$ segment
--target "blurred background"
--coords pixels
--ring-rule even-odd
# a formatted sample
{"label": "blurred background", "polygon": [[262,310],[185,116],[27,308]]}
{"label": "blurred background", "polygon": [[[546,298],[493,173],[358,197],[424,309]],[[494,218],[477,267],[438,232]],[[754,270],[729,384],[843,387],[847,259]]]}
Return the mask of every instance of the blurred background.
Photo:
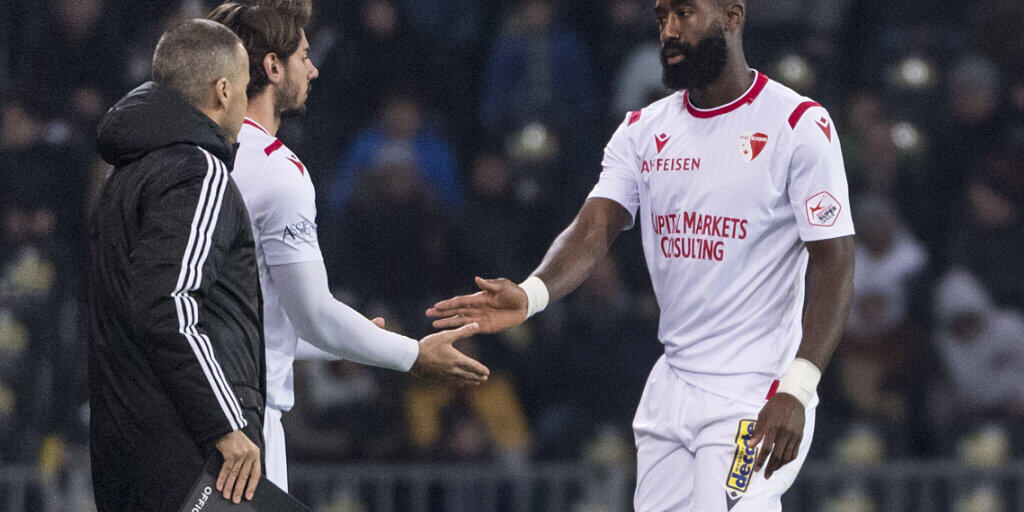
{"label": "blurred background", "polygon": [[[858,233],[855,304],[844,340],[824,377],[812,455],[784,503],[793,511],[1024,511],[1024,322],[1024,3],[1020,0],[751,0],[745,46],[752,66],[827,106],[842,138]],[[473,275],[521,280],[535,267],[552,239],[572,218],[599,174],[602,148],[624,115],[670,93],[662,89],[652,0],[315,0],[311,55],[321,74],[312,87],[307,116],[286,122],[278,135],[305,161],[317,187],[321,245],[337,296],[369,316],[385,316],[391,329],[419,338],[432,330],[422,312],[436,300],[472,290]],[[462,348],[492,369],[490,382],[476,390],[455,389],[349,363],[305,362],[296,364],[297,406],[286,417],[292,492],[321,512],[550,511],[609,512],[630,509],[635,464],[630,425],[647,373],[662,349],[655,336],[658,314],[635,230],[622,234],[611,255],[577,292],[519,328],[499,336],[480,336]],[[94,149],[95,125],[110,104],[149,77],[149,60],[161,31],[176,21],[205,14],[216,3],[196,0],[0,0],[0,511],[92,511],[87,449],[86,352],[83,306],[85,225],[106,168]]]}

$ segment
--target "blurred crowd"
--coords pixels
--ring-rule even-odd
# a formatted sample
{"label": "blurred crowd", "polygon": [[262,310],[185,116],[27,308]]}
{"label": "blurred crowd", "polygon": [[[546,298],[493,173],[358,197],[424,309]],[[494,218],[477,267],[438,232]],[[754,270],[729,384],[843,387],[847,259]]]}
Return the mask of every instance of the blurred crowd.
{"label": "blurred crowd", "polygon": [[[1024,455],[1024,314],[1024,43],[1021,0],[904,0],[775,0],[749,3],[746,47],[751,65],[828,107],[842,139],[858,233],[855,303],[843,342],[825,377],[812,457],[860,464],[895,458],[954,457],[977,464],[994,464]],[[320,77],[313,83],[307,116],[285,122],[278,136],[306,161],[317,187],[321,244],[336,295],[368,316],[383,316],[391,328],[417,338],[432,330],[423,311],[436,300],[473,290],[473,275],[521,280],[533,269],[556,234],[567,225],[598,177],[603,146],[625,114],[663,96],[652,0],[318,0],[309,38]],[[33,464],[53,472],[84,443],[87,415],[82,294],[89,209],[107,169],[94,152],[95,125],[108,106],[148,77],[150,56],[161,31],[176,21],[204,14],[214,3],[201,1],[54,0],[43,2],[0,1],[0,464]],[[580,290],[513,332],[478,337],[461,348],[489,366],[493,377],[480,389],[456,389],[345,362],[297,362],[297,406],[285,419],[293,462],[422,460],[446,461],[623,459],[630,457],[630,422],[648,371],[662,350],[656,338],[658,314],[635,230],[623,234],[610,256]],[[1001,450],[978,448],[993,437]]]}

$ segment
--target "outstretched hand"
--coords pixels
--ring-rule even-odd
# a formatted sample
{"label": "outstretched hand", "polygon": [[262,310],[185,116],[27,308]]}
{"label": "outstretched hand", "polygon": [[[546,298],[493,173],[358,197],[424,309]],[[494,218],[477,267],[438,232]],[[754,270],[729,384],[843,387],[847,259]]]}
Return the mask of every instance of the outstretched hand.
{"label": "outstretched hand", "polygon": [[520,324],[527,319],[527,295],[519,286],[507,279],[484,279],[476,276],[475,281],[481,291],[470,295],[459,296],[439,302],[426,311],[426,316],[438,319],[433,322],[434,328],[455,328],[475,323],[479,325],[479,333],[495,333]]}
{"label": "outstretched hand", "polygon": [[485,366],[454,348],[453,343],[457,340],[470,337],[479,331],[479,326],[474,322],[457,329],[444,331],[427,336],[420,341],[419,354],[411,369],[412,373],[423,377],[454,381],[459,383],[477,385],[486,381],[490,371]]}
{"label": "outstretched hand", "polygon": [[770,455],[764,476],[768,480],[774,472],[797,457],[802,439],[805,421],[805,406],[792,395],[785,393],[778,393],[769,400],[759,414],[753,435],[747,446],[753,448],[763,441],[763,444],[757,457],[754,468],[755,472],[760,471]]}

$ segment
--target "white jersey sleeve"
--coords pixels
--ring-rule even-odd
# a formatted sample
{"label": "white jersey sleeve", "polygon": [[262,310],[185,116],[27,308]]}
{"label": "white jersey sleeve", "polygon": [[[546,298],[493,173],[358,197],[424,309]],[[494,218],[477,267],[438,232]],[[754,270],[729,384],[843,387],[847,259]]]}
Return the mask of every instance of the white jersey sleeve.
{"label": "white jersey sleeve", "polygon": [[304,360],[329,361],[338,361],[343,360],[338,356],[327,352],[314,346],[307,341],[300,338],[296,343],[295,356],[296,361]]}
{"label": "white jersey sleeve", "polygon": [[587,198],[604,198],[613,200],[625,208],[631,214],[631,220],[626,229],[631,228],[634,224],[640,201],[638,180],[639,176],[640,159],[634,143],[628,135],[627,128],[639,118],[640,112],[631,112],[615,132],[605,149],[602,164],[602,170],[598,182]]}
{"label": "white jersey sleeve", "polygon": [[830,116],[824,108],[812,102],[808,102],[809,107],[797,111],[791,119],[791,126],[794,130],[792,142],[793,146],[787,185],[789,198],[797,223],[801,240],[807,242],[835,238],[855,234],[850,208],[848,187],[839,139]]}
{"label": "white jersey sleeve", "polygon": [[379,328],[370,320],[333,297],[329,290],[327,276],[323,263],[307,262],[302,264],[272,265],[268,267],[271,280],[275,283],[280,302],[299,337],[315,347],[337,358],[383,368],[409,372],[419,354],[419,345],[416,340]]}
{"label": "white jersey sleeve", "polygon": [[[253,220],[259,229],[257,244],[261,245],[268,265],[281,265],[317,261],[323,260],[318,241],[316,218],[315,196],[305,188],[303,180],[293,179],[277,179],[271,184],[255,206],[256,216]],[[275,173],[296,172],[295,167],[278,169],[274,168],[277,162],[271,160],[267,165],[272,168],[264,169],[264,176]]]}

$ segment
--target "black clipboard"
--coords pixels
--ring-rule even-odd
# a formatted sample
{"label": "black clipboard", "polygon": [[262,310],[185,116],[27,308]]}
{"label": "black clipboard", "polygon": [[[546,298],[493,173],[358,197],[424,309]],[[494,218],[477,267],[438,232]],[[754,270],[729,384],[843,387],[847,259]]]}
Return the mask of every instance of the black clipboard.
{"label": "black clipboard", "polygon": [[179,511],[184,512],[310,512],[309,508],[262,476],[255,492],[252,501],[243,499],[239,505],[223,498],[221,493],[216,490],[216,482],[223,463],[223,458],[219,452],[215,451],[207,461],[200,475],[193,485]]}

